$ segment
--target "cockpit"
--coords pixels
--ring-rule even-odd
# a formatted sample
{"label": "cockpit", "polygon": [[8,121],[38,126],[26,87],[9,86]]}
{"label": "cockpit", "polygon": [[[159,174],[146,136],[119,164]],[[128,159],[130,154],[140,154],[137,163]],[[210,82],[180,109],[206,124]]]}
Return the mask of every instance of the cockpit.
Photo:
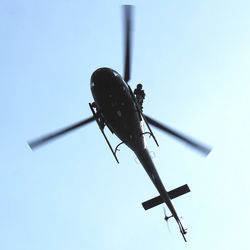
{"label": "cockpit", "polygon": [[110,68],[99,68],[92,74],[91,79],[91,87],[94,87],[98,85],[98,84],[102,84],[106,83],[106,84],[110,83],[118,78],[121,79],[122,79],[121,75],[117,72],[114,70]]}
{"label": "cockpit", "polygon": [[92,92],[94,95],[98,92],[103,95],[104,94],[109,95],[113,93],[114,92],[119,93],[123,95],[122,93],[129,93],[129,90],[127,85],[119,73],[114,70],[110,68],[99,68],[92,74],[90,83]]}

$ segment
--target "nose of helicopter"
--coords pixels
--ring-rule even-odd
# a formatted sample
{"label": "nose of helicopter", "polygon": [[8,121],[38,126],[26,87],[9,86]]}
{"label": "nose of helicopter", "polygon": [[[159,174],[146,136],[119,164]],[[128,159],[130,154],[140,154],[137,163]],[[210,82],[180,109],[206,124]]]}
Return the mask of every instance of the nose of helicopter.
{"label": "nose of helicopter", "polygon": [[90,83],[91,85],[91,89],[98,89],[96,88],[100,89],[98,90],[106,88],[109,86],[116,76],[119,76],[119,74],[115,71],[109,68],[99,68],[92,74]]}
{"label": "nose of helicopter", "polygon": [[121,77],[117,72],[110,68],[99,68],[92,74],[90,82],[91,90],[94,99],[97,105],[101,103],[102,101],[105,102],[107,101],[107,97],[112,95],[118,91],[120,94],[121,90],[119,90],[124,88],[123,85],[125,84]]}

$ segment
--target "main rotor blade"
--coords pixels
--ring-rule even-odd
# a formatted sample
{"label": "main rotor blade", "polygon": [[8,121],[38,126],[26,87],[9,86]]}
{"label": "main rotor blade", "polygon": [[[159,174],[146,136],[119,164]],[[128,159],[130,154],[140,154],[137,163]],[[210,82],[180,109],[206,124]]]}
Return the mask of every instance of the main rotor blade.
{"label": "main rotor blade", "polygon": [[125,52],[124,71],[124,78],[125,82],[128,82],[130,79],[131,69],[131,40],[132,22],[132,16],[133,6],[131,5],[123,5],[124,21],[124,34],[125,42],[124,47],[125,45],[124,54]]}
{"label": "main rotor blade", "polygon": [[42,137],[32,141],[28,143],[32,150],[33,149],[34,149],[41,145],[50,141],[54,139],[56,139],[60,136],[64,135],[69,132],[75,129],[85,125],[95,120],[94,117],[89,117],[91,118],[88,118],[72,125],[62,129],[55,132]]}
{"label": "main rotor blade", "polygon": [[205,155],[205,156],[209,154],[212,149],[209,147],[205,146],[198,142],[182,134],[171,128],[164,125],[153,119],[148,116],[144,115],[148,122],[149,123],[154,126],[173,136],[186,143],[190,146],[197,150],[201,153]]}

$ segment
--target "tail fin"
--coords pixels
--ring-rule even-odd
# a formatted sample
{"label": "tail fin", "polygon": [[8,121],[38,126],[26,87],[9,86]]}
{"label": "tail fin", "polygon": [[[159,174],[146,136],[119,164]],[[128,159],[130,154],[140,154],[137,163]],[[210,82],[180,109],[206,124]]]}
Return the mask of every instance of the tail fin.
{"label": "tail fin", "polygon": [[[187,184],[184,185],[179,187],[175,189],[168,192],[168,197],[169,195],[170,199],[173,199],[189,192],[190,192],[190,190]],[[165,203],[164,202],[161,196],[158,196],[154,198],[142,203],[142,207],[143,206],[145,210],[152,208],[163,203]]]}

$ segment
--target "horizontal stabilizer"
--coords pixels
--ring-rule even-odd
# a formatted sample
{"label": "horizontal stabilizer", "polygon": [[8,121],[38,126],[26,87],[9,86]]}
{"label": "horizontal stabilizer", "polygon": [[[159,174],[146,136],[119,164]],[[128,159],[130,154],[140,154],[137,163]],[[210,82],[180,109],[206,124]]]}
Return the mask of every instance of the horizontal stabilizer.
{"label": "horizontal stabilizer", "polygon": [[[184,185],[179,187],[175,189],[168,192],[168,195],[170,199],[173,199],[189,192],[190,192],[190,190],[187,184]],[[146,210],[161,204],[164,203],[164,202],[161,196],[158,196],[154,198],[142,203],[142,205],[144,208]]]}

